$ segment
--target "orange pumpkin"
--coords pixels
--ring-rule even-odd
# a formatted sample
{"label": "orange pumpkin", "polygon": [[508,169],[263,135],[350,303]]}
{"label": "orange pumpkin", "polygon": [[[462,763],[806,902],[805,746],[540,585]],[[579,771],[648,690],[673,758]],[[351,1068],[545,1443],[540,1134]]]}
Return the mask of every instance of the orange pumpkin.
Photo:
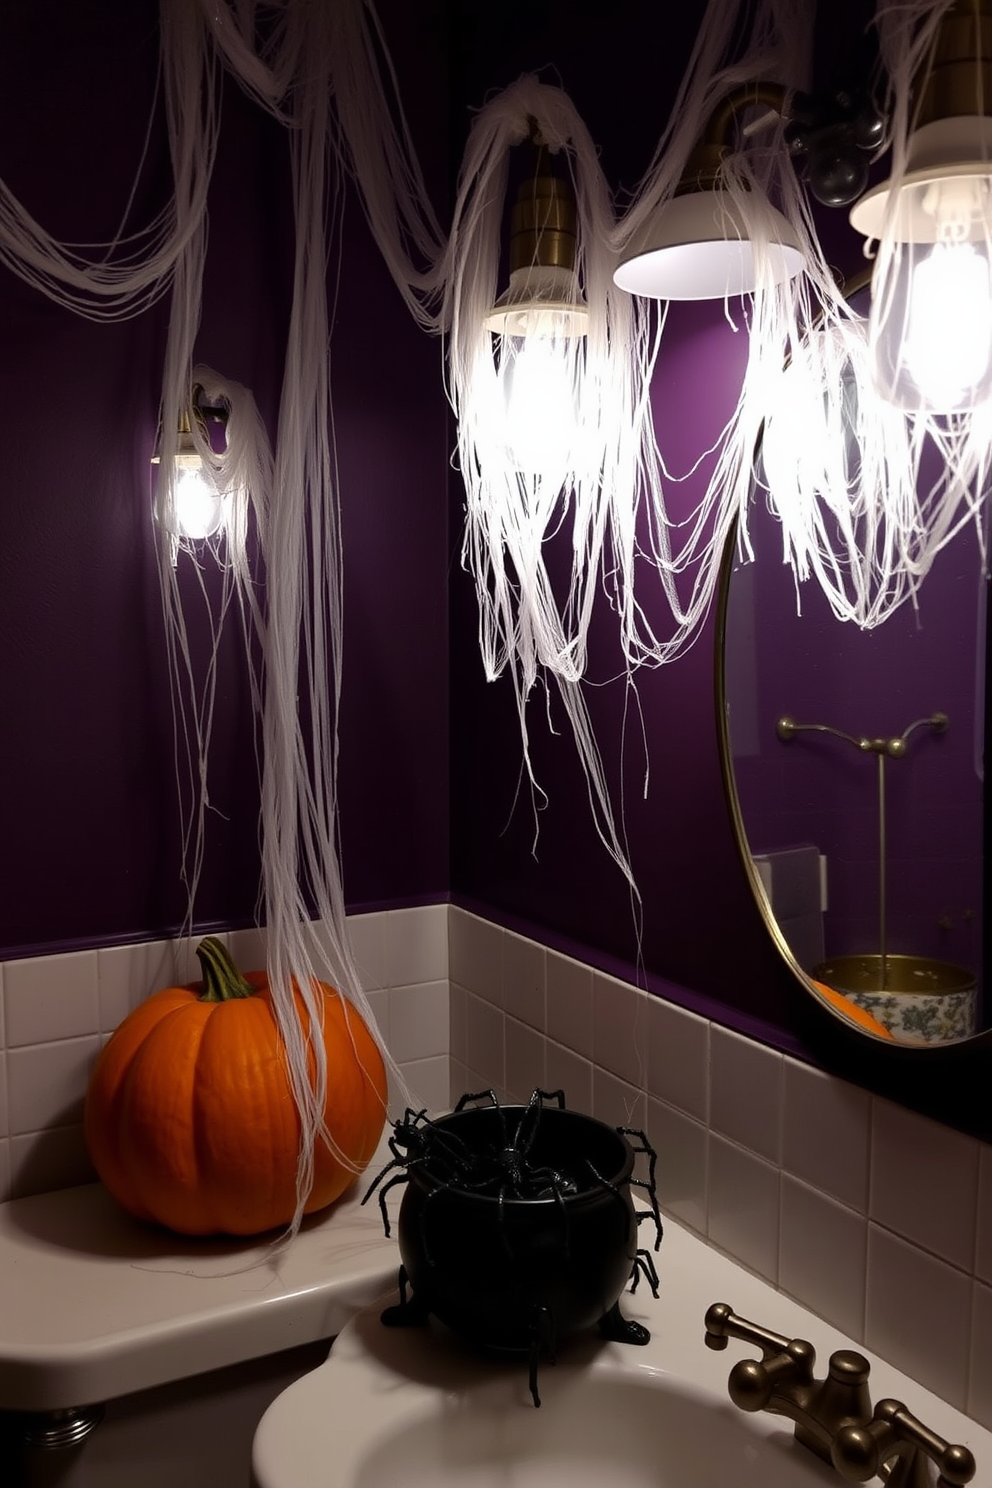
{"label": "orange pumpkin", "polygon": [[[198,947],[204,982],[157,991],[122,1022],[101,1053],[90,1080],[85,1107],[85,1135],[92,1162],[108,1190],[131,1214],[192,1236],[219,1233],[251,1235],[287,1224],[294,1214],[301,1125],[288,1078],[286,1060],[264,971],[240,975],[221,942],[209,936]],[[371,1159],[384,1126],[387,1084],[383,1058],[360,1013],[323,983],[323,1037],[327,1058],[326,1124],[335,1145],[350,1161],[344,1164],[324,1142],[318,1142],[307,1214],[321,1209],[339,1197]],[[295,993],[304,1028],[308,1018],[299,992]]]}

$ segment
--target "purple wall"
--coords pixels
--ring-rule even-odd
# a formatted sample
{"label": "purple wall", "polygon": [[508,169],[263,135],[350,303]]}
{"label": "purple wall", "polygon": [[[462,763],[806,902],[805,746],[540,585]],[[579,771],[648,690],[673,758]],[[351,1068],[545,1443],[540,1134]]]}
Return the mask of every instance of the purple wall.
{"label": "purple wall", "polygon": [[[589,704],[642,897],[638,910],[595,834],[571,739],[545,726],[543,697],[530,707],[535,770],[548,794],[534,851],[534,818],[520,786],[520,739],[510,688],[482,680],[474,591],[457,564],[463,495],[448,463],[453,442],[442,388],[440,344],[416,331],[385,274],[353,199],[345,226],[345,282],[334,330],[333,365],[346,560],[345,669],[341,724],[342,834],[346,897],[353,908],[451,896],[606,963],[620,962],[721,1020],[857,1071],[861,1050],[798,989],[766,937],[737,854],[722,786],[714,715],[712,622],[677,666],[641,675],[635,695],[624,687],[606,603],[595,619]],[[167,307],[112,327],[68,314],[3,270],[0,277],[0,821],[4,853],[0,956],[169,932],[183,916],[169,697],[147,502]],[[642,6],[611,14],[594,47],[564,0],[449,6],[438,0],[390,0],[382,8],[408,114],[441,201],[475,106],[526,69],[541,68],[573,96],[617,189],[632,186],[648,164],[685,62],[700,6],[658,18],[657,45],[645,44]],[[115,229],[141,149],[158,45],[155,0],[103,0],[80,11],[53,0],[6,13],[0,61],[0,175],[47,227],[64,238],[102,240]],[[270,422],[278,397],[291,258],[284,138],[228,85],[224,131],[211,202],[211,239],[199,357],[252,387]],[[196,922],[250,922],[257,889],[257,801],[245,680],[234,644],[224,654],[212,770],[215,801]],[[660,436],[675,468],[721,427],[745,348],[716,310],[673,314],[653,394]],[[143,221],[164,201],[169,178],[159,120],[134,210]],[[872,1049],[864,1079],[895,1091],[903,1064]],[[669,491],[673,511],[688,512],[702,489],[699,477]]]}
{"label": "purple wall", "polygon": [[[623,679],[612,612],[602,602],[593,627],[588,700],[618,816],[622,816],[641,905],[632,905],[627,885],[595,835],[573,743],[555,698],[550,699],[556,734],[544,725],[545,699],[537,692],[530,703],[532,754],[537,781],[548,795],[535,820],[528,799],[518,792],[521,753],[509,683],[485,684],[474,642],[475,599],[466,580],[456,585],[453,642],[458,687],[453,696],[453,888],[460,899],[493,906],[511,920],[534,921],[566,943],[579,944],[718,1002],[740,1026],[755,1018],[788,1035],[798,993],[765,936],[736,850],[722,785],[715,721],[713,620],[708,623],[693,649],[672,666],[640,673],[630,690]],[[675,477],[688,471],[704,441],[714,443],[736,396],[746,344],[726,324],[722,306],[673,306],[652,391],[657,432]],[[686,517],[703,493],[707,468],[668,486],[672,517]],[[661,589],[645,570],[643,596],[652,619],[663,625]]]}
{"label": "purple wall", "polygon": [[[149,458],[155,435],[166,304],[121,325],[96,324],[69,313],[3,270],[0,282],[0,657],[4,705],[0,725],[0,812],[5,869],[0,908],[0,955],[164,933],[179,925],[186,907],[180,869],[171,714],[150,520]],[[346,655],[341,710],[341,812],[346,895],[351,906],[441,898],[447,893],[447,421],[438,345],[415,329],[374,249],[355,200],[347,207],[341,295],[334,330],[332,371],[338,426],[343,533],[348,556],[345,590]],[[117,226],[140,152],[154,81],[158,8],[149,0],[107,0],[78,19],[71,7],[43,3],[6,18],[0,82],[0,174],[42,224],[74,241],[105,239]],[[197,358],[252,387],[271,428],[278,400],[292,258],[286,138],[226,81],[222,142],[211,194],[210,246]],[[211,772],[213,802],[203,879],[193,911],[198,924],[251,922],[258,892],[257,792],[244,670],[233,631],[223,651]],[[443,161],[444,95],[428,52],[413,75],[410,104],[422,147]],[[146,220],[169,186],[161,119],[157,120],[133,220]],[[202,662],[205,624],[194,624],[194,644]],[[195,575],[185,558],[180,579],[192,594]]]}

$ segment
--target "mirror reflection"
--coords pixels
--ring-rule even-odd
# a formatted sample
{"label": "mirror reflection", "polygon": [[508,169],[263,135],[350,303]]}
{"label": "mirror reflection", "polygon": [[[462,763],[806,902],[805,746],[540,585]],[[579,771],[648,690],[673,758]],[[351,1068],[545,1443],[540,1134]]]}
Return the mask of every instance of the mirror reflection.
{"label": "mirror reflection", "polygon": [[982,1003],[986,584],[974,532],[963,530],[942,550],[920,589],[916,608],[908,602],[877,629],[866,631],[836,621],[817,585],[805,584],[798,594],[791,570],[781,561],[781,533],[758,492],[750,520],[756,563],[728,557],[723,647],[724,745],[745,862],[773,935],[805,985],[873,1036],[924,1045],[961,1040],[987,1025]]}

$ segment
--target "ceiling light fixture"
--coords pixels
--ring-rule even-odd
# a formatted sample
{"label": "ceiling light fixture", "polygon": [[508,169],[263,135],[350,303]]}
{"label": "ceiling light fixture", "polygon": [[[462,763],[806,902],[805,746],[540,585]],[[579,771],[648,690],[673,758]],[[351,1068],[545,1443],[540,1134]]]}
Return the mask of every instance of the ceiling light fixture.
{"label": "ceiling light fixture", "polygon": [[[797,236],[787,219],[766,199],[757,204],[761,218],[744,210],[745,183],[730,191],[724,166],[734,150],[744,111],[758,107],[763,109],[762,119],[783,113],[785,91],[775,84],[747,84],[730,92],[711,114],[702,135],[690,155],[675,192],[630,240],[614,273],[615,284],[629,293],[662,300],[698,300],[728,298],[753,292],[764,274],[772,284],[795,277],[804,266]],[[761,220],[763,242],[759,248],[755,236],[755,222]]]}
{"label": "ceiling light fixture", "polygon": [[907,411],[945,415],[966,412],[992,397],[992,120],[986,110],[992,103],[992,0],[956,0],[939,22],[929,54],[913,85],[912,134],[892,176],[862,197],[850,212],[853,227],[878,243],[869,328],[875,385],[883,398]]}
{"label": "ceiling light fixture", "polygon": [[560,487],[565,480],[579,422],[577,404],[581,349],[576,343],[588,333],[589,311],[576,274],[576,203],[570,180],[554,175],[548,151],[532,123],[533,171],[519,187],[512,211],[509,248],[509,286],[483,320],[486,328],[499,338],[496,350],[506,448],[511,463],[522,472]]}

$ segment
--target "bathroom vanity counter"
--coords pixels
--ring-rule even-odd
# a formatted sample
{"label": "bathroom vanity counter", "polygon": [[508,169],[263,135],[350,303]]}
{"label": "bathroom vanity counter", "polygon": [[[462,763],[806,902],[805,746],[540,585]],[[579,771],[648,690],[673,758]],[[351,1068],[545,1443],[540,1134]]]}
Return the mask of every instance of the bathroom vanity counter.
{"label": "bathroom vanity counter", "polygon": [[761,1356],[759,1347],[733,1339],[719,1352],[704,1346],[704,1318],[712,1302],[728,1302],[738,1314],[785,1337],[807,1339],[816,1347],[816,1378],[824,1377],[831,1351],[854,1348],[869,1361],[871,1401],[894,1398],[948,1442],[968,1446],[978,1463],[971,1488],[992,1485],[992,1433],[890,1365],[668,1219],[658,1260],[659,1296],[654,1300],[644,1283],[621,1297],[623,1315],[648,1327],[651,1337],[644,1347],[601,1340],[592,1330],[563,1341],[555,1365],[540,1365],[541,1410],[535,1411],[529,1395],[526,1360],[472,1349],[432,1321],[429,1330],[382,1327],[380,1312],[395,1292],[359,1313],[342,1331],[324,1363],[289,1386],[265,1412],[254,1439],[253,1488],[312,1488],[316,1462],[323,1488],[375,1488],[399,1482],[433,1487],[470,1482],[479,1488],[587,1483],[715,1485],[841,1485],[842,1478],[795,1441],[792,1421],[765,1411],[747,1415],[730,1404],[727,1385],[730,1370],[740,1360]]}
{"label": "bathroom vanity counter", "polygon": [[362,1208],[361,1197],[390,1154],[382,1146],[366,1172],[336,1204],[308,1221],[285,1251],[276,1249],[277,1234],[247,1241],[186,1239],[130,1219],[97,1183],[0,1204],[0,1410],[51,1411],[109,1399],[335,1335],[349,1318],[395,1281],[399,1261],[395,1239],[386,1239],[376,1197]]}

